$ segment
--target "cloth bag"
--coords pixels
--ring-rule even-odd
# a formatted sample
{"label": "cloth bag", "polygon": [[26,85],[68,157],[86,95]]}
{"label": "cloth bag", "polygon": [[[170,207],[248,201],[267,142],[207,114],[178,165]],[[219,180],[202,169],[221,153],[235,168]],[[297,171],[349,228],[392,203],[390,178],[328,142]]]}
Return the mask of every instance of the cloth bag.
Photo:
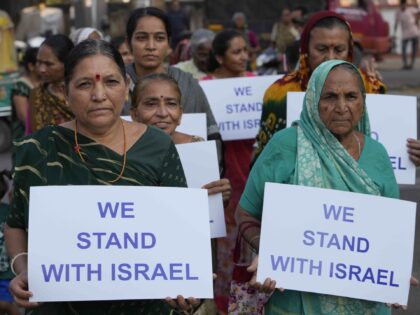
{"label": "cloth bag", "polygon": [[242,236],[248,228],[259,227],[258,223],[250,222],[242,222],[238,229],[238,233],[233,256],[234,266],[230,288],[228,312],[229,315],[260,315],[264,314],[264,306],[272,294],[261,293],[249,286],[249,281],[251,280],[253,273],[246,271],[250,264],[250,263],[241,258],[241,253],[245,243]]}

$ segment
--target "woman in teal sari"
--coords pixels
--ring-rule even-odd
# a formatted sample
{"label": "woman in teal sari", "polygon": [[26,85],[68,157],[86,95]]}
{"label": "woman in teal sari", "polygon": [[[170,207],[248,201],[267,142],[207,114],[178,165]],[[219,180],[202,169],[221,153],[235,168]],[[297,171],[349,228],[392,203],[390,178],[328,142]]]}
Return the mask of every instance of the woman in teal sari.
{"label": "woman in teal sari", "polygon": [[[30,314],[65,315],[69,314],[90,315],[121,314],[130,315],[169,314],[170,310],[166,303],[160,300],[75,302],[38,304],[28,301],[32,294],[28,289],[27,264],[28,210],[29,192],[30,186],[63,185],[111,185],[168,186],[185,187],[186,183],[183,169],[174,145],[169,136],[159,129],[142,124],[127,122],[120,119],[120,114],[128,92],[128,85],[123,60],[117,51],[104,41],[86,40],[79,44],[70,54],[66,66],[66,98],[76,119],[60,125],[48,126],[31,135],[16,142],[15,184],[14,195],[11,212],[8,218],[5,233],[8,253],[12,258],[11,265],[16,275],[10,286],[11,292],[20,306],[33,309],[26,311]],[[191,309],[197,302],[190,298],[188,305],[180,295],[178,301],[180,309]]]}
{"label": "woman in teal sari", "polygon": [[[250,175],[238,209],[241,222],[250,221],[259,223],[261,219],[265,182],[273,182],[317,187],[369,194],[399,199],[399,191],[387,152],[381,144],[370,138],[369,122],[364,100],[365,94],[362,78],[354,66],[344,61],[332,60],[322,63],[313,73],[309,82],[300,119],[291,127],[276,133],[256,163]],[[375,302],[328,295],[288,290],[282,292],[275,290],[266,306],[266,315],[277,314],[311,314],[346,315],[369,314],[384,315],[392,313],[385,304]],[[244,236],[258,252],[260,228],[246,230]],[[268,278],[263,285],[258,284],[265,292],[271,292],[277,284]],[[249,271],[256,271],[252,267]]]}

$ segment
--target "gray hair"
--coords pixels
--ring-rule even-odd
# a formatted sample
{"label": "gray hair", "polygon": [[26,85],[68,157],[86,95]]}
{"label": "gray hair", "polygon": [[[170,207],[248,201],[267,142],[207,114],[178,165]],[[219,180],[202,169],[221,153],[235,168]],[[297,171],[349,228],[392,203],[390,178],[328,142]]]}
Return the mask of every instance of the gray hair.
{"label": "gray hair", "polygon": [[214,32],[210,30],[206,29],[198,29],[192,34],[190,42],[192,53],[195,53],[199,46],[203,44],[207,43],[211,44],[212,43],[215,36]]}
{"label": "gray hair", "polygon": [[238,12],[234,13],[234,14],[232,18],[232,21],[235,21],[237,18],[242,17],[244,19],[245,25],[247,22],[246,15],[242,12]]}

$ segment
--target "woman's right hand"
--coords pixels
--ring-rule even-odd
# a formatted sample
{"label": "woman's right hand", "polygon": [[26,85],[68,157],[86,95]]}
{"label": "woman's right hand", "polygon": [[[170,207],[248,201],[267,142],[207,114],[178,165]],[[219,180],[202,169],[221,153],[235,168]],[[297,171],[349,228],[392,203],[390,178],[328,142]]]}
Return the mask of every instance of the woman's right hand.
{"label": "woman's right hand", "polygon": [[24,272],[19,273],[15,278],[11,280],[9,287],[10,291],[14,298],[17,305],[21,307],[28,308],[33,308],[39,306],[39,303],[34,302],[30,302],[29,299],[33,295],[32,292],[28,291],[28,280],[27,271],[22,271]]}
{"label": "woman's right hand", "polygon": [[[249,283],[251,287],[252,287],[263,293],[269,294],[273,293],[276,288],[276,281],[269,278],[265,279],[264,283],[262,284],[256,281],[256,278],[258,266],[258,254],[253,260],[251,264],[247,269],[248,272],[253,272],[253,275]],[[282,293],[285,290],[281,288],[279,289]]]}

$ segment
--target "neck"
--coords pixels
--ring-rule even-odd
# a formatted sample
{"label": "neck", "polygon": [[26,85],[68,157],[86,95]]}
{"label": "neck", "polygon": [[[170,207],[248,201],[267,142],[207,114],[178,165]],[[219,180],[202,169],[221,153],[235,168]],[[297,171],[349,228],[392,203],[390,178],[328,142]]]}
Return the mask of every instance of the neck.
{"label": "neck", "polygon": [[165,73],[166,71],[166,70],[163,64],[162,64],[155,68],[151,69],[147,69],[143,68],[138,65],[134,63],[134,69],[137,76],[142,77],[150,74]]}
{"label": "neck", "polygon": [[246,76],[246,71],[239,73],[230,71],[224,67],[221,67],[215,70],[214,75],[216,78],[229,78],[238,77],[242,77]]}
{"label": "neck", "polygon": [[30,82],[31,82],[34,87],[38,86],[38,85],[40,82],[39,78],[37,74],[33,72],[29,72],[26,76]]}
{"label": "neck", "polygon": [[335,136],[338,140],[351,156],[356,160],[358,160],[360,156],[361,152],[361,142],[358,136],[358,132],[354,130],[349,134],[344,136]]}
{"label": "neck", "polygon": [[[114,149],[116,143],[118,148],[120,143],[121,145],[122,131],[123,133],[121,124],[123,123],[121,119],[117,119],[111,126],[105,126],[93,129],[91,126],[86,126],[81,122],[77,120],[77,129],[78,133],[90,138],[103,145]],[[118,152],[120,150],[114,150]],[[72,125],[75,126],[75,124]]]}

